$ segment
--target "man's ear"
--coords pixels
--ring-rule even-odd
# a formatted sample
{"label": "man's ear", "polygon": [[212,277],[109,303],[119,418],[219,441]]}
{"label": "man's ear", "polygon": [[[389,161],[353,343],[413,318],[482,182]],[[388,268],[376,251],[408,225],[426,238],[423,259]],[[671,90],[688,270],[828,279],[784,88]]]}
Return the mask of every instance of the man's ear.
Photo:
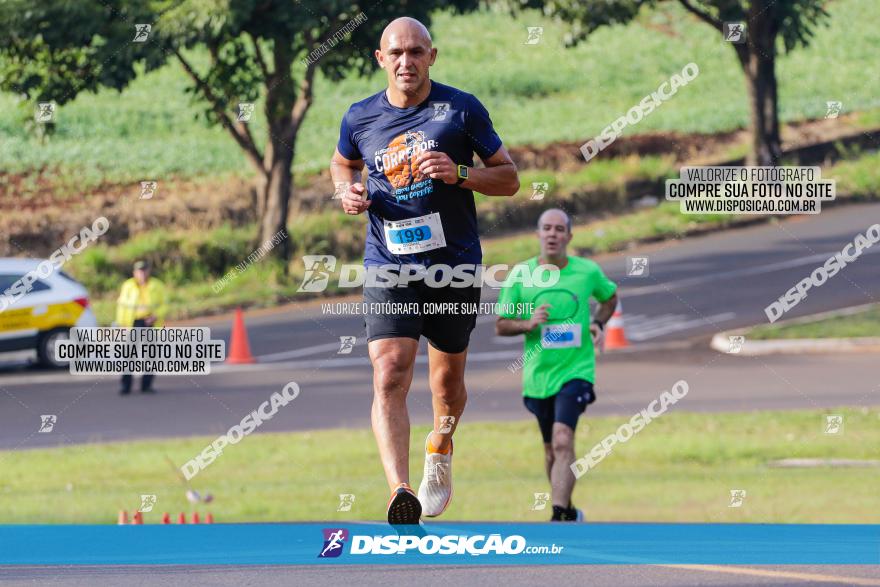
{"label": "man's ear", "polygon": [[379,67],[384,69],[383,56],[382,51],[378,49],[374,51],[374,55],[379,65]]}
{"label": "man's ear", "polygon": [[432,47],[431,52],[431,58],[428,66],[432,66],[435,62],[437,55],[437,49]]}

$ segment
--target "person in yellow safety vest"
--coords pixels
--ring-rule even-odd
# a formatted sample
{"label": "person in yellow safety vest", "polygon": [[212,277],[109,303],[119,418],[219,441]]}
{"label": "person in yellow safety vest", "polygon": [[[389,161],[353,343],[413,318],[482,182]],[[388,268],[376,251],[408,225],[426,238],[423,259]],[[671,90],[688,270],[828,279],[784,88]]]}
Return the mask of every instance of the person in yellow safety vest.
{"label": "person in yellow safety vest", "polygon": [[[163,283],[158,279],[150,276],[151,268],[149,262],[140,260],[134,263],[133,270],[133,277],[128,279],[124,282],[117,302],[115,325],[122,327],[162,327],[167,309],[165,288]],[[143,374],[141,384],[141,393],[154,393],[152,386],[154,374]],[[121,382],[120,394],[125,395],[130,393],[133,378],[132,374],[123,374]]]}

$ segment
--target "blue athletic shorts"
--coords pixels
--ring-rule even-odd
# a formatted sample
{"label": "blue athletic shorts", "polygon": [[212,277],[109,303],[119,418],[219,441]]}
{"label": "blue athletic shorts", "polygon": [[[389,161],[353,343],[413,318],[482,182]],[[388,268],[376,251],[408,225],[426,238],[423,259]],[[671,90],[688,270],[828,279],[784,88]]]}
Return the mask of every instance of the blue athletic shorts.
{"label": "blue athletic shorts", "polygon": [[587,405],[594,402],[596,398],[592,382],[581,379],[572,379],[565,383],[556,395],[543,399],[527,397],[523,397],[526,408],[536,416],[542,435],[544,443],[551,444],[553,422],[561,422],[575,430],[579,416],[583,413]]}

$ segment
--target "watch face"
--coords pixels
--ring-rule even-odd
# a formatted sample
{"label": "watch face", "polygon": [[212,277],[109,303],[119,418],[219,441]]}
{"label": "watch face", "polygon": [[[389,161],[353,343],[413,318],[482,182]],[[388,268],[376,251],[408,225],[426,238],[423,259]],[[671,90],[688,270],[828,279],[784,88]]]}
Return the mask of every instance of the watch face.
{"label": "watch face", "polygon": [[467,179],[468,177],[468,167],[461,164],[458,168],[458,175],[460,178]]}

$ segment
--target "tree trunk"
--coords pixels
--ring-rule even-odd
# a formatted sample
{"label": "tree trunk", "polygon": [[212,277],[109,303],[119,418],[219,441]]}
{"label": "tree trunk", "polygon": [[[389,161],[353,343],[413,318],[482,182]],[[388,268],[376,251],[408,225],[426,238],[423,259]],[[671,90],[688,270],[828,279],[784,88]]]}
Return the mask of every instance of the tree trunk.
{"label": "tree trunk", "polygon": [[751,53],[750,58],[750,65],[746,75],[750,105],[750,130],[752,137],[752,146],[747,158],[747,165],[773,166],[778,165],[782,154],[778,120],[777,85],[774,68],[775,60]]}
{"label": "tree trunk", "polygon": [[265,172],[262,172],[254,179],[252,188],[254,196],[253,204],[253,208],[255,211],[255,219],[257,222],[261,222],[266,208],[266,199],[268,191],[268,177]]}
{"label": "tree trunk", "polygon": [[[262,195],[264,206],[260,220],[260,245],[269,241],[281,230],[286,234],[293,175],[292,171],[293,149],[286,145],[280,144],[274,144],[273,155],[267,180],[262,184],[264,191]],[[271,254],[284,260],[288,260],[291,252],[290,237],[284,237],[282,241],[272,249]]]}
{"label": "tree trunk", "polygon": [[[738,51],[747,82],[750,107],[750,129],[752,137],[752,147],[746,159],[747,165],[774,166],[779,164],[782,153],[778,115],[778,98],[775,68],[777,25],[770,14],[757,14],[749,19],[747,47],[745,51]],[[760,7],[761,3],[755,2],[755,6]]]}

